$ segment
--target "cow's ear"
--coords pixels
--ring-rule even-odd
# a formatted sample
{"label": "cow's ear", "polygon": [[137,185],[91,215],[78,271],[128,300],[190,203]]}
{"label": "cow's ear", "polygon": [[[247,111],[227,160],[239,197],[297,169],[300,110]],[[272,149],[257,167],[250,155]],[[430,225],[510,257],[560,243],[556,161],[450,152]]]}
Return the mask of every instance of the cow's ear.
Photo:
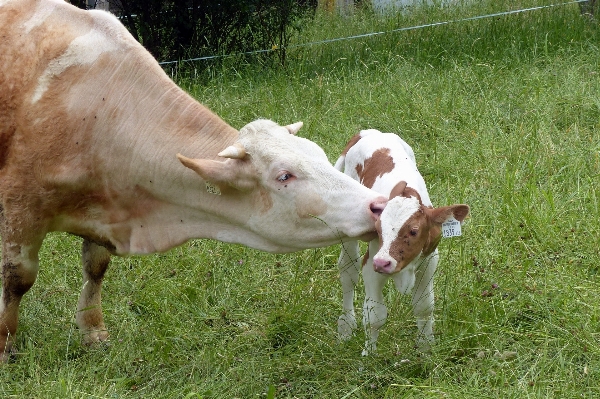
{"label": "cow's ear", "polygon": [[294,135],[298,132],[303,125],[303,122],[299,121],[301,122],[296,122],[296,123],[285,126],[284,126],[289,132],[290,133]]}
{"label": "cow's ear", "polygon": [[196,172],[208,185],[212,183],[217,185],[222,189],[228,186],[238,190],[245,191],[253,189],[257,183],[252,167],[250,163],[236,160],[217,161],[213,160],[188,158],[180,154],[176,154],[182,164]]}
{"label": "cow's ear", "polygon": [[196,172],[203,180],[218,183],[226,183],[235,178],[235,173],[233,168],[224,161],[218,161],[203,159],[194,159],[186,157],[177,153],[177,157],[182,164],[188,168]]}

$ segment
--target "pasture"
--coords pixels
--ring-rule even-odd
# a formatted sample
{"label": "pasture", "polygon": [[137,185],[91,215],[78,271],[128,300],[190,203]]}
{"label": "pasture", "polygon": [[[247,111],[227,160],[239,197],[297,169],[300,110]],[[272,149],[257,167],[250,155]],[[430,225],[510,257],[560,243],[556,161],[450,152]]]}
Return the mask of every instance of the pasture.
{"label": "pasture", "polygon": [[[408,297],[386,289],[389,316],[379,338],[377,355],[362,358],[362,329],[348,343],[338,344],[335,330],[342,297],[336,264],[340,245],[279,256],[208,240],[193,241],[162,255],[113,259],[103,286],[103,308],[112,339],[107,347],[82,348],[74,316],[81,285],[80,238],[59,234],[48,237],[40,254],[41,266],[38,280],[21,304],[17,360],[0,368],[0,398],[594,398],[600,396],[600,188],[600,33],[598,23],[580,15],[576,4],[556,8],[290,49],[285,67],[233,58],[199,73],[189,69],[175,75],[179,84],[236,128],[260,116],[285,124],[303,120],[304,126],[298,134],[319,143],[334,162],[349,137],[366,127],[397,133],[412,146],[435,206],[466,202],[472,208],[461,237],[442,240],[436,281],[436,344],[426,356],[414,349],[415,326]],[[386,19],[362,11],[346,19],[321,14],[293,40],[302,43],[408,26],[551,2],[508,0],[399,16]],[[360,285],[356,302],[359,310],[363,300]]]}

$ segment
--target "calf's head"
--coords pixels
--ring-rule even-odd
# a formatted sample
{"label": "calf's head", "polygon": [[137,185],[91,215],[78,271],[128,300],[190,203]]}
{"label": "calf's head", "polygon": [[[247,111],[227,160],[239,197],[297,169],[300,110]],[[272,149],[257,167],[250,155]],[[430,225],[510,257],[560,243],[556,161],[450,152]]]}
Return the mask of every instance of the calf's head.
{"label": "calf's head", "polygon": [[241,199],[236,209],[233,222],[247,230],[262,244],[254,242],[250,244],[241,240],[223,240],[239,242],[273,252],[288,252],[308,248],[330,245],[351,238],[369,239],[375,237],[375,223],[387,202],[385,198],[335,169],[330,163],[325,153],[317,144],[295,135],[302,125],[301,121],[284,127],[268,120],[257,120],[240,129],[238,141],[218,154],[226,160],[191,159],[179,155],[180,162],[198,173],[203,180],[217,186],[222,195]]}
{"label": "calf's head", "polygon": [[452,216],[461,223],[468,214],[470,208],[466,205],[456,205],[434,208],[424,206],[418,193],[410,187],[406,187],[406,182],[400,182],[392,191],[389,201],[380,218],[376,223],[380,244],[379,250],[373,259],[373,266],[376,271],[381,273],[390,274],[398,272],[415,260],[418,256],[427,256],[435,250],[441,238],[442,224]]}

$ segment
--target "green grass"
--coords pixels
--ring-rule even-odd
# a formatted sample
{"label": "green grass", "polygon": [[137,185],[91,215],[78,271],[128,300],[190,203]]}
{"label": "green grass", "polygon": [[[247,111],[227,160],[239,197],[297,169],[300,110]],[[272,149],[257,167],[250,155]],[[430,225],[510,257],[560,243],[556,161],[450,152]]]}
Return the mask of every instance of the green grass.
{"label": "green grass", "polygon": [[[567,7],[290,50],[286,67],[226,62],[179,83],[236,128],[260,116],[285,124],[301,120],[306,123],[300,134],[320,144],[334,161],[348,138],[364,127],[399,133],[413,148],[435,204],[468,203],[473,210],[461,237],[441,241],[441,263],[436,276],[436,343],[430,355],[422,356],[413,347],[416,332],[408,298],[386,289],[390,315],[380,337],[377,356],[361,357],[362,331],[344,345],[336,343],[336,321],[342,307],[336,267],[339,246],[284,255],[270,255],[242,247],[205,240],[192,242],[164,254],[140,258],[115,258],[106,276],[103,296],[106,321],[111,331],[110,347],[83,349],[73,318],[80,288],[79,239],[62,234],[50,235],[42,249],[40,277],[21,305],[17,361],[0,368],[0,398],[594,398],[600,396],[600,227],[600,152],[600,36],[597,25],[579,16],[576,4]],[[300,42],[455,18],[454,10],[437,11],[381,20],[363,11],[345,21],[321,15],[295,39]],[[505,1],[462,11],[465,16],[533,3]],[[361,308],[362,293],[360,287],[356,304]]]}

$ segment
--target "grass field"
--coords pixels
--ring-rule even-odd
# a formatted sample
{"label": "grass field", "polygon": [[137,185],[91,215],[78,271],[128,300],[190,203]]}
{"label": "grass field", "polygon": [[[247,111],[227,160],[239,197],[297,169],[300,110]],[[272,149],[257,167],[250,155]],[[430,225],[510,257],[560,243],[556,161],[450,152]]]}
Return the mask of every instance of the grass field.
{"label": "grass field", "polygon": [[[236,128],[261,116],[285,124],[302,120],[306,124],[299,134],[321,144],[333,162],[349,137],[365,127],[397,133],[412,145],[434,204],[468,203],[472,211],[460,237],[441,240],[441,261],[436,277],[436,344],[426,356],[414,350],[415,327],[408,296],[399,295],[389,285],[386,294],[390,315],[380,337],[377,356],[361,357],[362,329],[348,343],[338,344],[335,324],[342,308],[336,263],[339,246],[278,256],[208,240],[196,240],[162,255],[114,259],[107,274],[103,293],[105,317],[112,334],[109,347],[82,349],[74,316],[81,283],[79,261],[80,239],[62,234],[50,235],[42,249],[40,277],[21,305],[17,360],[0,368],[0,398],[596,398],[600,396],[600,189],[600,35],[597,22],[581,17],[576,4],[544,10],[291,49],[285,67],[231,60],[179,81],[182,86]],[[294,39],[299,43],[408,26],[551,2],[522,0],[484,3],[462,9],[432,10],[383,19],[362,11],[347,19],[321,15]],[[361,288],[356,303],[361,308]]]}

